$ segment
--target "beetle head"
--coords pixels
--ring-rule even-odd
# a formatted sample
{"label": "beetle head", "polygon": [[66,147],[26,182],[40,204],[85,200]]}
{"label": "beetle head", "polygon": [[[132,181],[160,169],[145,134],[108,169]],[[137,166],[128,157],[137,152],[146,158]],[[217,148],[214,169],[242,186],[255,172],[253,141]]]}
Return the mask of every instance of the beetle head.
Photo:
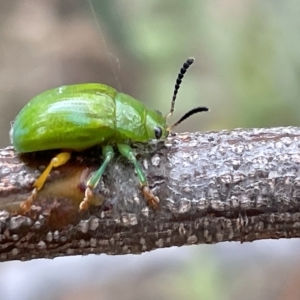
{"label": "beetle head", "polygon": [[157,111],[148,110],[146,118],[146,126],[147,134],[150,139],[165,139],[168,135],[168,129],[166,123],[166,119],[162,114],[161,112]]}

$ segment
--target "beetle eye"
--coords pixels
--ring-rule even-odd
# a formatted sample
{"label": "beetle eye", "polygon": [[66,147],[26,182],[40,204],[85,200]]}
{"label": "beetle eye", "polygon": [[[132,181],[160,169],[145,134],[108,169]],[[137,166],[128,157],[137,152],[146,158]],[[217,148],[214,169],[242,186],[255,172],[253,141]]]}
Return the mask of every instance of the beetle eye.
{"label": "beetle eye", "polygon": [[160,139],[162,135],[162,129],[159,127],[155,127],[154,130],[155,137],[158,139]]}

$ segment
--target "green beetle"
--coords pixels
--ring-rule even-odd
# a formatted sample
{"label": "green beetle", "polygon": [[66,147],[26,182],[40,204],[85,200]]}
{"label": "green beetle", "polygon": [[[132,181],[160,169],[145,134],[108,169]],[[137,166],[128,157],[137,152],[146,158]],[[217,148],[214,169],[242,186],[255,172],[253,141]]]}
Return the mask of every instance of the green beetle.
{"label": "green beetle", "polygon": [[205,107],[197,107],[188,112],[175,124],[168,126],[166,122],[167,118],[171,116],[174,110],[176,96],[185,73],[194,60],[193,58],[188,58],[181,68],[176,81],[170,112],[164,117],[160,112],[148,109],[140,102],[128,95],[118,92],[113,88],[103,84],[80,84],[64,86],[46,91],[33,98],[21,111],[15,119],[10,132],[11,142],[17,152],[23,153],[54,149],[67,149],[55,156],[41,175],[33,184],[34,188],[30,197],[25,201],[21,203],[21,209],[28,211],[37,195],[37,191],[42,188],[52,168],[61,166],[69,160],[72,151],[82,151],[96,145],[101,145],[104,160],[99,169],[90,176],[86,184],[85,196],[80,205],[80,210],[87,209],[91,203],[91,197],[93,193],[93,189],[97,186],[106,167],[114,155],[113,145],[117,146],[119,152],[133,163],[139,180],[142,194],[150,207],[157,208],[159,203],[159,198],[154,195],[148,185],[146,177],[135,157],[127,141],[147,142],[153,139],[165,139],[174,127],[193,114],[209,110]]}

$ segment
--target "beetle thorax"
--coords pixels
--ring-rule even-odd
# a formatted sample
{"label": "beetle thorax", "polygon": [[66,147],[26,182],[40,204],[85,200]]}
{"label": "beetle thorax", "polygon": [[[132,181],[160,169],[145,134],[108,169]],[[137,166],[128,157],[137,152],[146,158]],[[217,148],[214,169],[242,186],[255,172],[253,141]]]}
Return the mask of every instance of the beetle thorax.
{"label": "beetle thorax", "polygon": [[152,139],[156,139],[155,132],[155,128],[159,127],[164,133],[166,126],[164,117],[158,112],[147,109],[144,104],[126,94],[118,93],[115,98],[116,104],[116,136],[117,142],[123,140],[130,140],[142,142],[146,142]]}

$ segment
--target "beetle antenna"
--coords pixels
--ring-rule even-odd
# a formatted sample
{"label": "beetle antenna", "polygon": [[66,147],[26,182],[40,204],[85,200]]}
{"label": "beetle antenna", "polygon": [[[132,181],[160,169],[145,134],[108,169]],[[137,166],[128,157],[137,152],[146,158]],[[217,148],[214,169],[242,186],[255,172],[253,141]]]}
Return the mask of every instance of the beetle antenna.
{"label": "beetle antenna", "polygon": [[188,58],[181,68],[178,74],[176,81],[173,95],[171,103],[171,107],[170,111],[166,116],[165,118],[168,118],[173,114],[174,110],[175,102],[178,91],[183,78],[187,70],[193,63],[195,59],[191,57],[189,58]]}
{"label": "beetle antenna", "polygon": [[199,107],[195,108],[189,111],[184,115],[176,122],[173,125],[169,126],[168,131],[170,131],[175,127],[180,124],[180,123],[188,118],[193,115],[200,112],[208,111],[209,109],[205,107]]}

